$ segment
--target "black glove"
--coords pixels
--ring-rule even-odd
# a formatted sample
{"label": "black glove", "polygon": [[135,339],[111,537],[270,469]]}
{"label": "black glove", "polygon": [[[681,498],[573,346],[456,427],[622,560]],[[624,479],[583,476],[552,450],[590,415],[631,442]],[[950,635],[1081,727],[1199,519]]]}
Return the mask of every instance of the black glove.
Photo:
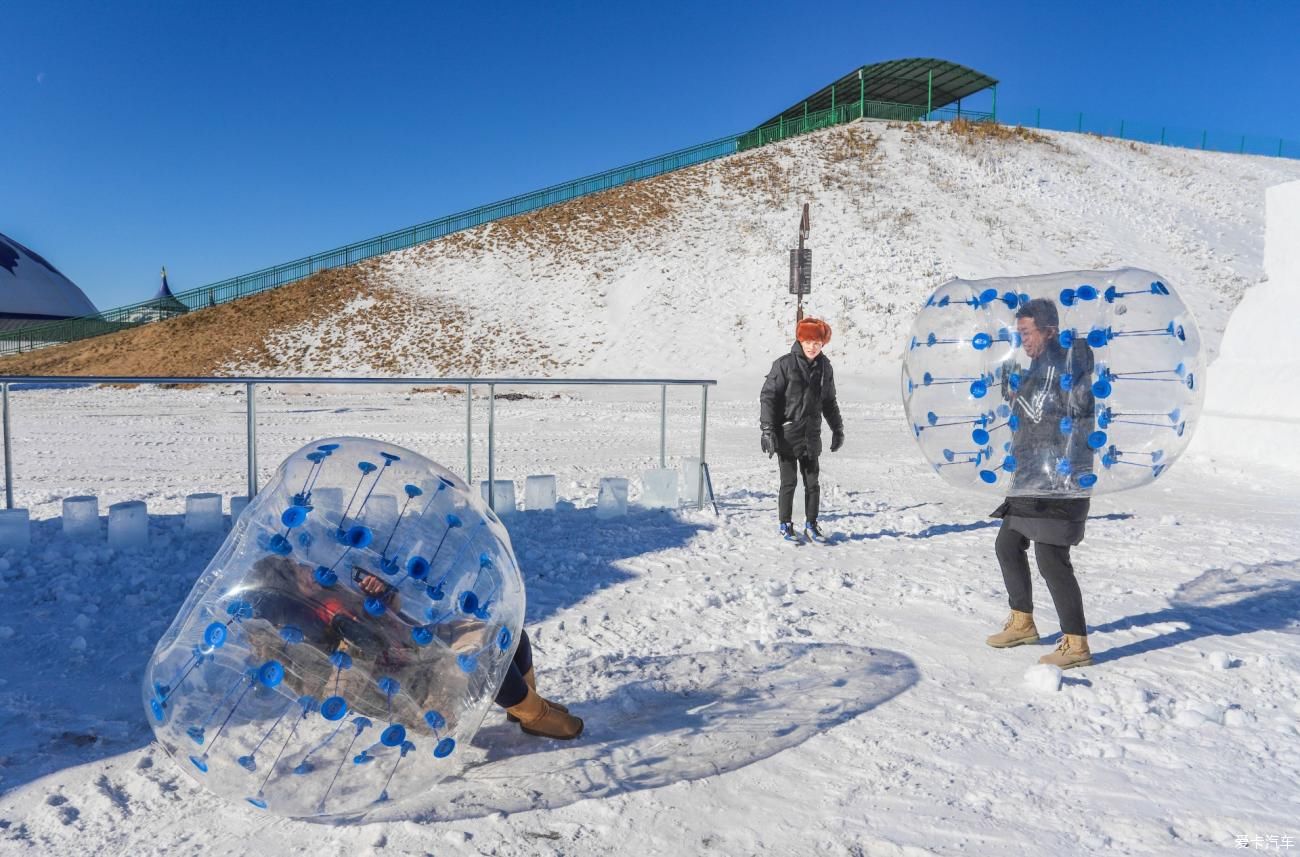
{"label": "black glove", "polygon": [[842,447],[845,438],[843,430],[841,429],[832,431],[832,438],[830,448],[830,452],[837,452]]}
{"label": "black glove", "polygon": [[762,426],[761,449],[771,458],[775,453],[777,449],[777,443],[774,431],[770,426]]}

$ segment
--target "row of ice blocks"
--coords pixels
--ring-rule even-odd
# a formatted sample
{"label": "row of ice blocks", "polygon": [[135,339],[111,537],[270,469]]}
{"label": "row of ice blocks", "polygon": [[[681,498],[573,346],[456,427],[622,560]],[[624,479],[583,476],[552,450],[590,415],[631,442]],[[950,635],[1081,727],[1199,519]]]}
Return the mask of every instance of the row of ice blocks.
{"label": "row of ice blocks", "polygon": [[[677,470],[658,468],[646,471],[642,475],[642,491],[639,505],[648,508],[677,508],[679,501],[679,475]],[[596,508],[596,518],[609,518],[627,515],[629,480],[621,477],[606,477],[601,479]],[[525,478],[524,511],[554,511],[556,503],[556,478],[552,475],[536,475]],[[491,489],[494,508],[498,515],[508,515],[517,511],[514,482],[510,480],[496,480]],[[687,499],[696,495],[698,489],[699,467],[687,461]],[[489,497],[489,481],[482,481],[481,492],[485,502]]]}
{"label": "row of ice blocks", "polygon": [[[108,546],[127,549],[146,546],[148,542],[148,511],[145,501],[125,501],[109,506],[107,537]],[[94,496],[76,496],[63,499],[62,532],[66,538],[83,541],[98,541],[101,537],[101,529],[98,498]],[[187,495],[184,529],[187,534],[223,533],[225,526],[221,495],[213,492]],[[30,522],[28,509],[0,510],[0,549],[29,546],[30,542]],[[247,505],[248,497],[236,496],[231,498],[231,519],[235,520]]]}

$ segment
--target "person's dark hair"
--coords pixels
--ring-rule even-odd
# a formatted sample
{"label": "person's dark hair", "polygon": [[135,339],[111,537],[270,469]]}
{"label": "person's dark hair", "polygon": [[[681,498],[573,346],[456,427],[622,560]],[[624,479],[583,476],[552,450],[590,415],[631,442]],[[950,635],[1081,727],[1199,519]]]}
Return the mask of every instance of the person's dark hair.
{"label": "person's dark hair", "polygon": [[1059,327],[1059,316],[1055,303],[1048,298],[1035,298],[1027,302],[1016,311],[1016,319],[1027,318],[1032,319],[1036,327],[1041,330]]}

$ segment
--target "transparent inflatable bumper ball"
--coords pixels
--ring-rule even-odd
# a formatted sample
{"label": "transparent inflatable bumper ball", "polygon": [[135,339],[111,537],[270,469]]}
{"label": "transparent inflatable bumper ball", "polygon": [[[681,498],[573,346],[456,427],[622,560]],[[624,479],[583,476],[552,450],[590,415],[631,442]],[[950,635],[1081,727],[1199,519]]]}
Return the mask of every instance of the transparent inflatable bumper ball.
{"label": "transparent inflatable bumper ball", "polygon": [[145,671],[143,703],[158,740],[180,767],[218,795],[281,815],[295,817],[363,814],[378,803],[412,797],[435,786],[456,765],[456,752],[474,735],[508,669],[522,624],[525,593],[506,529],[465,483],[437,464],[409,450],[361,438],[339,437],[311,443],[285,460],[268,486],[252,500],[159,642]]}
{"label": "transparent inflatable bumper ball", "polygon": [[1007,496],[1079,497],[1137,487],[1157,479],[1186,450],[1205,395],[1201,338],[1191,311],[1166,279],[1149,271],[1128,268],[1114,271],[1080,271],[1038,276],[971,281],[955,279],[940,286],[917,313],[904,354],[901,391],[909,427],[926,459],[944,479],[955,485]]}

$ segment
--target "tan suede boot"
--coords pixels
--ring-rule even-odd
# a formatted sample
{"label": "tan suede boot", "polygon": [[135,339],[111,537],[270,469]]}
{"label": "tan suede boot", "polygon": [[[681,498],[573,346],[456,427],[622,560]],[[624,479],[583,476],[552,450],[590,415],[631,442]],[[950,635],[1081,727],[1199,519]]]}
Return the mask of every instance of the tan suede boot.
{"label": "tan suede boot", "polygon": [[1064,634],[1056,650],[1052,653],[1039,658],[1039,663],[1055,665],[1063,670],[1092,664],[1091,654],[1086,635],[1074,635]]}
{"label": "tan suede boot", "polygon": [[518,704],[507,709],[507,713],[519,719],[521,730],[531,735],[568,740],[578,737],[583,730],[584,724],[582,720],[560,709],[530,689],[524,700]]}
{"label": "tan suede boot", "polygon": [[[530,690],[536,691],[536,681],[534,669],[531,667],[523,676],[523,680]],[[562,704],[550,702],[551,706],[558,709],[562,712],[568,712],[568,708]],[[519,722],[519,718],[509,713],[507,715],[507,721],[513,723]]]}
{"label": "tan suede boot", "polygon": [[1001,631],[988,637],[986,641],[988,645],[998,648],[1003,648],[1039,642],[1039,635],[1034,622],[1032,613],[1028,613],[1012,610]]}

